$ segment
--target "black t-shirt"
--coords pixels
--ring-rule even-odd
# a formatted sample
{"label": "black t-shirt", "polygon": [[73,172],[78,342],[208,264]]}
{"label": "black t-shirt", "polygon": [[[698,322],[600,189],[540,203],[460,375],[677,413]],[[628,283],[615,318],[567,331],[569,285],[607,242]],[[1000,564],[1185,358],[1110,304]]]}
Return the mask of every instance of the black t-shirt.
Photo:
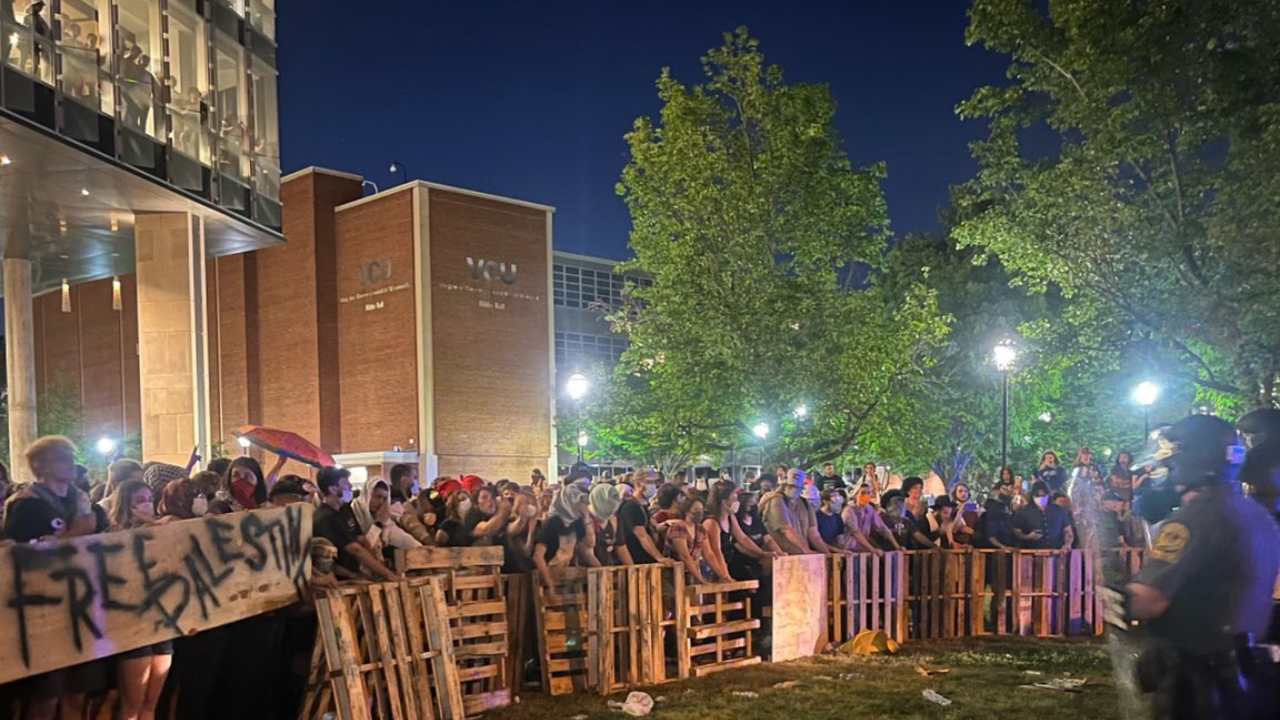
{"label": "black t-shirt", "polygon": [[[347,547],[352,543],[357,542],[359,535],[352,530],[342,510],[334,510],[330,505],[322,505],[313,516],[313,535],[327,539],[335,545],[338,551],[337,564],[354,573],[358,573],[360,568],[359,560],[348,552]],[[349,505],[342,508],[350,514]]]}
{"label": "black t-shirt", "polygon": [[838,475],[833,475],[829,477],[825,475],[820,475],[815,479],[819,486],[820,490],[824,490],[842,489],[847,487],[842,477]]}
{"label": "black t-shirt", "polygon": [[586,531],[584,521],[580,518],[567,525],[559,516],[553,515],[538,528],[535,534],[535,545],[542,544],[546,546],[544,559],[554,566],[566,566],[572,563],[577,544],[585,539]]}
{"label": "black t-shirt", "polygon": [[71,519],[48,503],[36,497],[19,497],[9,501],[5,509],[3,535],[7,539],[25,543],[47,536],[52,536],[66,526]]}
{"label": "black t-shirt", "polygon": [[1014,515],[1013,526],[1025,534],[1041,531],[1042,537],[1037,540],[1020,540],[1021,547],[1029,549],[1061,549],[1065,542],[1066,529],[1072,526],[1070,514],[1066,510],[1051,501],[1043,510],[1033,504],[1022,508]]}
{"label": "black t-shirt", "polygon": [[998,541],[1008,547],[1017,547],[1017,540],[1013,533],[1013,515],[1008,504],[998,499],[990,498],[984,504],[984,512],[978,522],[978,541],[981,547],[988,548],[997,548],[993,540]]}
{"label": "black t-shirt", "polygon": [[451,518],[445,520],[438,525],[438,530],[445,533],[447,537],[444,547],[468,547],[474,545],[474,537],[471,531],[474,526],[468,522],[470,518],[470,513],[467,521],[461,521]]}
{"label": "black t-shirt", "polygon": [[649,516],[643,507],[635,500],[626,500],[621,505],[617,514],[617,530],[620,541],[624,543],[634,563],[639,564],[657,563],[657,559],[650,556],[635,535],[635,528],[640,527],[645,529],[653,540],[656,536],[649,522]]}
{"label": "black t-shirt", "polygon": [[470,540],[470,544],[501,545],[505,543],[505,528],[491,537],[476,537],[475,530],[477,526],[492,519],[492,516],[487,515],[478,508],[472,508],[468,513],[464,520],[465,529]]}

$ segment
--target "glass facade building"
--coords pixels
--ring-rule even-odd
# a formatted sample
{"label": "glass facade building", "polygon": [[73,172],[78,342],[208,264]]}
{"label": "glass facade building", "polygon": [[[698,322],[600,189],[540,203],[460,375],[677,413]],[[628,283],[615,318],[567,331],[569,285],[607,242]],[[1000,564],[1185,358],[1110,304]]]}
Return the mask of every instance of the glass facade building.
{"label": "glass facade building", "polygon": [[613,332],[603,315],[621,305],[623,288],[629,282],[645,286],[651,282],[648,278],[634,274],[615,273],[615,261],[556,251],[553,256],[553,293],[555,317],[555,360],[558,373],[573,373],[597,365],[609,367],[616,365],[629,343],[627,336]]}
{"label": "glass facade building", "polygon": [[28,125],[85,148],[207,202],[271,229],[280,229],[280,148],[278,122],[274,0],[0,0],[0,111]]}

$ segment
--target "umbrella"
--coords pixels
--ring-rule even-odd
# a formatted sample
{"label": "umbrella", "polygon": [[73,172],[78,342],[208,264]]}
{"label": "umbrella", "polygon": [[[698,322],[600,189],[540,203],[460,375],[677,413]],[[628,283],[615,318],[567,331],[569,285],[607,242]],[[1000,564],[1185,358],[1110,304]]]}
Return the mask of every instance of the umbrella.
{"label": "umbrella", "polygon": [[337,465],[332,456],[316,445],[295,433],[288,431],[259,426],[243,426],[236,434],[241,440],[278,455],[317,467]]}

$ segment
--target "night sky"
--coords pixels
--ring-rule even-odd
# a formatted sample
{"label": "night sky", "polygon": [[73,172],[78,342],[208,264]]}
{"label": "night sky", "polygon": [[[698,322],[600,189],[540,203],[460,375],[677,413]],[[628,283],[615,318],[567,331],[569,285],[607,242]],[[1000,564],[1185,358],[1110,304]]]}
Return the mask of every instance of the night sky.
{"label": "night sky", "polygon": [[980,85],[1001,83],[1006,64],[998,55],[963,45],[966,3],[961,0],[859,0],[855,2],[660,1],[637,3],[586,0],[419,2],[357,2],[330,0],[278,0],[282,157],[286,172],[316,165],[363,175],[385,189],[400,182],[387,168],[393,159],[404,163],[411,177],[557,206],[554,245],[559,250],[619,259],[627,257],[628,213],[613,189],[627,158],[623,136],[637,116],[658,114],[655,81],[663,65],[688,85],[702,81],[698,58],[732,28],[745,24],[761,42],[767,61],[782,65],[789,81],[828,82],[839,105],[837,121],[853,163],[886,162],[889,176],[884,185],[893,229],[899,234],[938,228],[937,209],[947,202],[948,186],[965,180],[974,170],[966,145],[984,134],[982,123],[960,122],[953,107]]}

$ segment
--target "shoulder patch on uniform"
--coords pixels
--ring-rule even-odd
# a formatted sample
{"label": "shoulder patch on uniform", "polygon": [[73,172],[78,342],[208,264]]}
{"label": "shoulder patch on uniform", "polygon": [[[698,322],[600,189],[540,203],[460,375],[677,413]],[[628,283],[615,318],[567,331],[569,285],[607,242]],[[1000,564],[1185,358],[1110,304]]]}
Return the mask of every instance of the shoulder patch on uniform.
{"label": "shoulder patch on uniform", "polygon": [[1179,561],[1191,536],[1190,532],[1186,525],[1175,522],[1170,522],[1162,526],[1159,534],[1150,551],[1151,558],[1173,565]]}

